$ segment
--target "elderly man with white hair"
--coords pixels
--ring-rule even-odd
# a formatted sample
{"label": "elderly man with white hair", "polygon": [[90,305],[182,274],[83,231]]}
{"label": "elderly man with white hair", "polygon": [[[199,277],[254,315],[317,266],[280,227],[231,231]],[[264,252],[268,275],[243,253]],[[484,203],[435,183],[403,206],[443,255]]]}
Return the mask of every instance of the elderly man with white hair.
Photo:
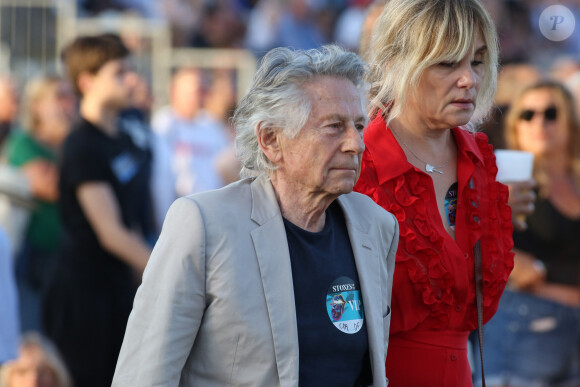
{"label": "elderly man with white hair", "polygon": [[171,207],[137,293],[114,378],[113,386],[370,386],[387,386],[384,364],[387,350],[394,259],[398,241],[398,225],[393,215],[375,205],[369,198],[351,192],[358,178],[364,146],[361,135],[366,123],[363,75],[366,67],[359,57],[332,45],[317,50],[295,51],[284,48],[273,49],[263,59],[247,95],[241,101],[234,118],[237,133],[236,142],[246,178],[224,188],[178,199]]}

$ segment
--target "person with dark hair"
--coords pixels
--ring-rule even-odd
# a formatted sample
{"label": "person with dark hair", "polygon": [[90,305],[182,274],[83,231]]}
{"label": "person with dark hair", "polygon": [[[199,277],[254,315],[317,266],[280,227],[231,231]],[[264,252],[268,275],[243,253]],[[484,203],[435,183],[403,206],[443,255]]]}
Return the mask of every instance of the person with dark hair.
{"label": "person with dark hair", "polygon": [[75,385],[85,387],[110,385],[136,287],[135,274],[143,272],[151,250],[144,237],[148,233],[145,215],[151,211],[149,191],[150,152],[134,142],[132,137],[118,127],[119,112],[128,107],[134,79],[128,63],[129,51],[116,35],[106,34],[78,38],[64,50],[63,57],[70,79],[80,97],[80,120],[65,141],[62,153],[59,188],[59,201],[64,236],[54,275],[46,293],[43,320],[46,335],[55,342],[71,372]]}

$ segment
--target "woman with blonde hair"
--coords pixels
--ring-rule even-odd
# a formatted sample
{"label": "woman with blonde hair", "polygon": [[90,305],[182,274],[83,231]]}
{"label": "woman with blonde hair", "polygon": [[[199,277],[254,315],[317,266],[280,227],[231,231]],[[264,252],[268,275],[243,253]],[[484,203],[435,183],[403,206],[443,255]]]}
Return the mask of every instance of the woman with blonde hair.
{"label": "woman with blonde hair", "polygon": [[489,384],[495,386],[580,386],[580,258],[580,136],[580,128],[572,95],[563,85],[554,81],[541,81],[526,88],[514,101],[506,117],[506,141],[510,149],[527,151],[534,154],[534,177],[537,183],[537,197],[534,211],[527,219],[528,229],[514,233],[515,266],[509,280],[508,288],[502,297],[497,314],[486,327],[487,354],[485,368]]}
{"label": "woman with blonde hair", "polygon": [[398,218],[401,230],[395,270],[392,300],[392,315],[386,373],[391,387],[464,387],[472,385],[467,346],[469,332],[478,327],[478,316],[476,283],[482,284],[481,321],[486,322],[493,316],[513,265],[511,211],[507,204],[508,188],[495,180],[497,169],[493,153],[485,135],[475,131],[475,127],[487,114],[491,106],[496,85],[498,58],[497,37],[492,20],[480,0],[388,0],[374,27],[369,52],[371,95],[370,113],[372,120],[364,134],[365,148],[361,176],[355,189],[367,195]]}
{"label": "woman with blonde hair", "polygon": [[40,317],[42,293],[52,272],[56,254],[60,245],[60,218],[58,214],[57,201],[59,197],[58,186],[58,162],[60,155],[60,147],[69,131],[76,110],[76,101],[70,84],[59,76],[47,75],[31,80],[26,86],[24,98],[22,127],[11,133],[4,150],[4,155],[8,163],[22,171],[28,180],[35,202],[22,245],[16,247],[16,274],[20,301],[21,331],[43,331]]}

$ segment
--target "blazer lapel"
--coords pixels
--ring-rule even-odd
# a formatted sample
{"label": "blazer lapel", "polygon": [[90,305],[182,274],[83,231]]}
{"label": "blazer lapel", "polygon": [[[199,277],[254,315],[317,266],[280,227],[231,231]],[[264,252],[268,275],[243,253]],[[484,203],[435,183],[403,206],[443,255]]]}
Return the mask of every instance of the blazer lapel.
{"label": "blazer lapel", "polygon": [[357,269],[362,296],[369,343],[369,352],[375,385],[384,385],[378,381],[385,381],[384,370],[385,353],[383,347],[384,337],[381,305],[383,304],[381,297],[387,294],[381,287],[380,276],[381,268],[379,260],[379,256],[369,232],[371,225],[363,219],[357,216],[357,212],[346,194],[337,198],[343,210]]}
{"label": "blazer lapel", "polygon": [[273,338],[275,354],[280,383],[281,387],[293,387],[298,385],[298,338],[291,264],[285,230],[282,218],[271,183],[266,177],[259,177],[251,184],[252,194],[252,219],[260,226],[251,232],[263,286]]}

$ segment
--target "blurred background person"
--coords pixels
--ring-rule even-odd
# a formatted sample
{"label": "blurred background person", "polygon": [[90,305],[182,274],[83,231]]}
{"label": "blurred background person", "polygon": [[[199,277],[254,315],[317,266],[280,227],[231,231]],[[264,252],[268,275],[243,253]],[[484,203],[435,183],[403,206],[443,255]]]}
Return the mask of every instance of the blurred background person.
{"label": "blurred background person", "polygon": [[135,84],[129,62],[129,52],[118,36],[110,34],[83,36],[77,38],[64,49],[63,56],[69,78],[80,98],[80,118],[63,144],[59,186],[59,203],[63,229],[63,244],[58,256],[57,265],[48,287],[43,308],[43,324],[46,335],[56,344],[72,375],[75,385],[85,387],[110,385],[128,317],[131,309],[137,283],[135,276],[141,276],[152,250],[144,238],[149,233],[146,214],[151,211],[151,204],[148,200],[151,153],[134,142],[134,138],[118,127],[118,119],[121,111],[131,106],[131,90]]}
{"label": "blurred background person", "polygon": [[[131,74],[132,81],[129,81],[132,85],[130,97],[131,103],[129,108],[125,109],[120,113],[122,117],[124,113],[128,112],[140,120],[148,124],[150,120],[155,98],[153,96],[149,82],[143,76],[136,73]],[[150,131],[150,126],[145,130]]]}
{"label": "blurred background person", "polygon": [[58,352],[53,345],[37,333],[27,333],[22,338],[20,342],[18,358],[8,363],[0,369],[0,387],[72,387],[71,379],[67,369]]}
{"label": "blurred background person", "polygon": [[245,47],[260,56],[270,49],[278,46],[291,47],[297,49],[309,49],[318,47],[328,42],[324,32],[324,26],[320,21],[319,16],[323,15],[324,9],[318,7],[315,1],[301,0],[291,0],[287,1],[275,0],[260,0],[250,15],[244,43]]}
{"label": "blurred background person", "polygon": [[365,17],[361,25],[361,29],[359,37],[358,51],[360,56],[367,61],[369,60],[370,51],[370,44],[373,30],[376,20],[380,15],[384,7],[388,0],[374,0],[367,8]]}
{"label": "blurred background person", "polygon": [[[117,126],[119,131],[130,137],[131,141],[143,154],[147,161],[145,168],[147,170],[146,175],[151,176],[153,152],[153,135],[150,123],[151,112],[153,104],[153,96],[150,91],[149,85],[143,76],[131,71],[126,77],[126,83],[129,89],[129,100],[127,106],[120,111],[117,120]],[[143,235],[148,244],[152,246],[155,242],[158,234],[156,228],[155,216],[153,208],[148,208],[147,211],[142,211],[140,222]],[[141,195],[143,203],[150,203],[151,207],[153,202],[151,189],[141,192]]]}
{"label": "blurred background person", "polygon": [[10,77],[5,75],[0,77],[0,151],[2,148],[4,143],[16,122],[19,111],[19,95],[14,80]]}
{"label": "blurred background person", "polygon": [[550,78],[564,84],[573,77],[577,75],[580,70],[580,63],[578,59],[573,56],[569,55],[561,55],[556,57],[550,67],[549,66],[548,74]]}
{"label": "blurred background person", "polygon": [[245,23],[237,14],[232,0],[206,0],[201,2],[200,17],[199,27],[192,35],[190,39],[189,45],[193,47],[210,48],[239,48],[243,46],[243,40],[245,33]]}
{"label": "blurred background person", "polygon": [[521,91],[525,87],[538,81],[542,78],[542,74],[537,67],[529,63],[511,63],[500,67],[498,75],[497,89],[494,98],[494,103],[489,115],[481,125],[480,130],[488,136],[489,142],[495,149],[506,149],[504,128],[505,116],[512,102]]}
{"label": "blurred background person", "polygon": [[41,295],[52,272],[60,242],[61,225],[57,206],[58,194],[58,164],[61,146],[70,129],[76,110],[76,99],[69,83],[58,76],[46,76],[31,81],[26,88],[24,98],[22,128],[12,132],[5,147],[4,156],[9,164],[21,169],[29,181],[35,204],[31,212],[24,242],[17,252],[16,269],[20,301],[21,331],[42,331],[41,322]]}
{"label": "blurred background person", "polygon": [[538,24],[537,19],[530,18],[529,10],[530,6],[535,0],[531,1],[527,0],[482,0],[492,19],[496,27],[499,41],[499,45],[501,52],[501,64],[525,62],[530,60],[533,56],[534,46],[534,40],[532,36],[532,24]]}
{"label": "blurred background person", "polygon": [[527,219],[528,229],[514,232],[515,264],[507,289],[503,294],[497,314],[486,326],[485,334],[486,340],[485,370],[488,386],[580,386],[580,238],[580,128],[572,95],[562,84],[552,81],[542,81],[525,89],[514,101],[506,118],[506,140],[510,149],[523,150],[534,154],[534,177],[537,182],[537,197],[534,211]]}
{"label": "blurred background person", "polygon": [[170,106],[166,106],[155,113],[152,120],[152,126],[154,133],[154,150],[152,183],[153,203],[155,210],[155,219],[159,229],[172,202],[179,197],[208,190],[222,187],[225,183],[216,167],[217,157],[231,145],[231,133],[225,123],[204,109],[203,102],[205,96],[202,71],[194,68],[182,68],[177,70],[172,79],[170,99]]}
{"label": "blurred background person", "polygon": [[18,340],[20,331],[19,327],[18,306],[18,299],[14,275],[12,247],[8,236],[0,226],[0,300],[3,300],[0,304],[0,371],[4,363],[17,357]]}
{"label": "blurred background person", "polygon": [[[234,142],[235,132],[231,120],[236,104],[236,90],[233,79],[235,75],[229,69],[216,69],[212,73],[209,91],[204,101],[204,105],[209,114],[223,123],[227,130],[226,130],[229,143],[227,147],[218,154],[214,163],[214,167],[220,176],[224,185],[239,180],[240,176],[241,165],[236,156],[234,148]],[[216,58],[217,60],[224,61],[220,58]]]}
{"label": "blurred background person", "polygon": [[369,5],[373,4],[373,0],[348,0],[348,6],[341,12],[337,18],[334,33],[334,37],[335,43],[340,45],[345,48],[355,52],[358,51],[361,34],[363,29],[362,27],[367,17]]}

